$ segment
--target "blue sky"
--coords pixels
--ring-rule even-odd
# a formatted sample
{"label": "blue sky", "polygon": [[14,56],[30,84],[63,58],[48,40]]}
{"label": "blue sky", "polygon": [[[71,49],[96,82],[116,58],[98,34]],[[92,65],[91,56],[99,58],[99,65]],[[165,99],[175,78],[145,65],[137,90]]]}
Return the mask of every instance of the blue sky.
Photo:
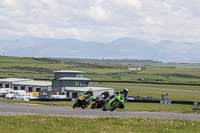
{"label": "blue sky", "polygon": [[51,38],[63,39],[66,38],[73,38],[85,41],[92,41],[109,42],[122,37],[130,37],[139,39],[154,43],[163,40],[183,41],[192,42],[200,42],[200,0],[30,0],[0,0],[0,40],[21,38],[28,36],[32,37]]}

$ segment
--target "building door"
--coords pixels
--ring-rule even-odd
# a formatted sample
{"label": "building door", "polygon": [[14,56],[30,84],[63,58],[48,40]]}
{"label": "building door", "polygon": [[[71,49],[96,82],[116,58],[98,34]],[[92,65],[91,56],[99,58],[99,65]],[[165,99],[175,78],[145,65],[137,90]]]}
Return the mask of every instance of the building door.
{"label": "building door", "polygon": [[2,88],[2,83],[0,83],[0,88]]}
{"label": "building door", "polygon": [[36,88],[36,92],[39,92],[41,89],[42,88]]}
{"label": "building door", "polygon": [[28,87],[28,92],[33,92],[33,87]]}
{"label": "building door", "polygon": [[25,90],[25,86],[21,86],[21,90]]}
{"label": "building door", "polygon": [[72,94],[72,98],[77,98],[78,97],[78,93],[77,92],[73,92]]}
{"label": "building door", "polygon": [[14,86],[14,90],[18,90],[18,87],[16,86]]}
{"label": "building door", "polygon": [[5,88],[9,88],[9,84],[5,84]]}
{"label": "building door", "polygon": [[66,95],[67,95],[68,98],[69,96],[69,92],[68,91]]}

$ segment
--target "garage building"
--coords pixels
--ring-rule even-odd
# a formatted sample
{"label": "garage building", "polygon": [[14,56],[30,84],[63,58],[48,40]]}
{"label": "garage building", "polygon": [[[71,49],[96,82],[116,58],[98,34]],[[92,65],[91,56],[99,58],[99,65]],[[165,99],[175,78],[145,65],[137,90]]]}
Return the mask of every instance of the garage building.
{"label": "garage building", "polygon": [[50,91],[51,91],[52,82],[51,84],[51,82],[41,81],[37,81],[31,80],[33,81],[25,81],[17,82],[13,82],[13,89],[16,90],[25,90],[27,92],[38,92],[42,90],[43,91],[47,90]]}
{"label": "garage building", "polygon": [[13,88],[13,82],[14,82],[17,83],[15,82],[28,81],[33,81],[33,79],[23,78],[3,78],[5,79],[0,79],[0,88]]}

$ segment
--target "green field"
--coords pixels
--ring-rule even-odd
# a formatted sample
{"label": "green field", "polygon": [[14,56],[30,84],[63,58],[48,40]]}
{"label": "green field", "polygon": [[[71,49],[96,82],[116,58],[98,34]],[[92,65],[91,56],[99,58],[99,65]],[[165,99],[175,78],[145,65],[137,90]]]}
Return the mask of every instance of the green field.
{"label": "green field", "polygon": [[147,133],[151,132],[156,133],[173,133],[177,132],[184,133],[198,133],[200,130],[200,121],[182,120],[176,120],[168,119],[170,120],[158,119],[136,118],[111,118],[107,117],[95,118],[80,118],[74,117],[50,116],[18,115],[13,116],[0,116],[0,131],[3,133],[36,133],[34,132],[41,133],[53,133],[57,132],[64,133],[70,132],[77,133],[97,133],[95,132],[102,133]]}
{"label": "green field", "polygon": [[[53,78],[53,71],[58,70],[78,70],[88,72],[84,76],[91,79],[104,80],[113,80],[124,81],[122,80],[136,81],[138,77],[149,78],[153,81],[162,82],[167,83],[162,85],[156,84],[152,84],[134,83],[136,84],[128,83],[104,83],[103,85],[133,86],[144,87],[163,88],[200,91],[200,86],[174,85],[168,85],[167,82],[197,83],[198,84],[200,73],[200,68],[180,68],[161,66],[149,66],[143,65],[141,71],[129,71],[128,67],[138,66],[139,65],[117,64],[108,64],[86,63],[81,63],[63,62],[52,59],[42,58],[15,57],[10,57],[0,56],[0,77],[23,77],[39,79],[48,79]],[[161,95],[165,94],[169,94],[171,100],[186,101],[200,101],[200,95],[193,93],[174,92],[168,91],[160,91],[139,89],[133,88],[129,88],[129,95],[145,97],[150,96],[161,99]],[[179,112],[194,112],[191,110],[195,107],[191,105],[177,105],[177,106],[173,104],[169,105],[153,104],[144,104],[149,107],[146,109],[143,103],[127,103],[126,107],[124,111],[156,111]],[[72,106],[73,102],[27,102],[33,104],[46,104],[64,106]],[[123,87],[113,87],[118,91],[123,89]],[[91,86],[102,85],[95,83],[90,83]],[[22,102],[20,101],[8,101],[11,102]]]}
{"label": "green field", "polygon": [[[162,82],[167,83],[165,82],[182,83],[192,83],[199,84],[200,74],[200,68],[181,68],[161,66],[155,66],[127,64],[108,64],[88,63],[84,63],[62,62],[54,59],[42,58],[15,57],[0,56],[0,78],[7,77],[23,77],[39,79],[49,79],[53,77],[53,71],[58,70],[78,70],[87,72],[86,77],[95,80],[107,80],[130,81],[138,81],[137,78],[144,78],[144,79],[148,78],[153,82]],[[129,71],[127,67],[134,67],[136,66],[142,67],[142,71]]]}

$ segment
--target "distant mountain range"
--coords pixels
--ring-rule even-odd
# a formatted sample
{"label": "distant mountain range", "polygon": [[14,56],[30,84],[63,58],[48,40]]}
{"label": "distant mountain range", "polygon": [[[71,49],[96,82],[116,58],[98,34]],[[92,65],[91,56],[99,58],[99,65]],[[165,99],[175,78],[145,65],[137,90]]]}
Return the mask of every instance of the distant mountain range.
{"label": "distant mountain range", "polygon": [[0,55],[12,56],[35,57],[57,57],[62,58],[66,57],[71,58],[92,58],[103,59],[101,58],[108,59],[137,59],[148,60],[146,59],[165,62],[175,62],[200,63],[200,43],[183,42],[165,41],[161,41],[157,43],[151,43],[140,40],[133,38],[121,38],[109,43],[95,42],[91,41],[87,42],[74,39],[54,39],[36,38],[26,37],[21,39],[11,40],[0,40]]}

